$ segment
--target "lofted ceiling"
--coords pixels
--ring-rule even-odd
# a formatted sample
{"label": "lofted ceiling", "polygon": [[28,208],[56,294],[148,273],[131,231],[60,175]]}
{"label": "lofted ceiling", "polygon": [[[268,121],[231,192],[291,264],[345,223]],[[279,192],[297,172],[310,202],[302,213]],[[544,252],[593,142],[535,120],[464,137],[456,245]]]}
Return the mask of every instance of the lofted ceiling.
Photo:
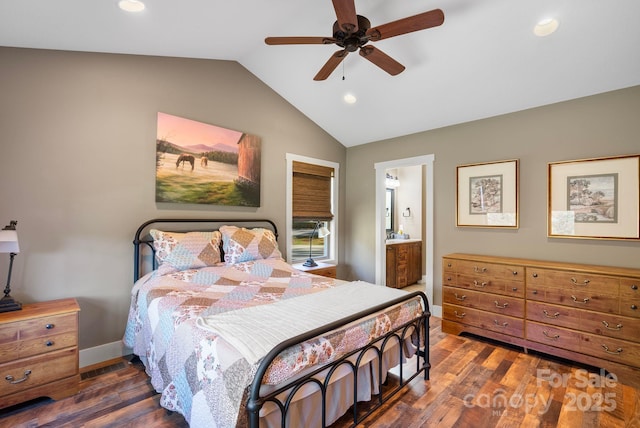
{"label": "lofted ceiling", "polygon": [[[640,84],[640,0],[355,0],[356,11],[369,19],[373,27],[433,9],[442,9],[446,18],[441,26],[370,43],[405,66],[406,70],[396,76],[391,76],[356,53],[351,53],[325,81],[314,81],[313,77],[338,48],[334,45],[301,45],[267,46],[263,40],[268,36],[331,36],[336,15],[331,0],[145,0],[147,9],[137,14],[122,12],[114,0],[3,0],[0,4],[0,46],[229,60],[237,61],[323,129],[347,147],[400,136],[632,86]],[[554,34],[541,38],[532,34],[535,23],[549,16],[559,20],[559,28]],[[356,104],[345,104],[343,98],[348,92],[357,98]]]}

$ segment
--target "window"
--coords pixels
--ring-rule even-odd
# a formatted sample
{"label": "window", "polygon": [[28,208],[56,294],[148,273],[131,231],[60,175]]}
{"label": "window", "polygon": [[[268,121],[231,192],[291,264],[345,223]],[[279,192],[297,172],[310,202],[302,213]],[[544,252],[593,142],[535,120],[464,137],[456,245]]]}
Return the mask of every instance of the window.
{"label": "window", "polygon": [[[287,218],[288,222],[287,233],[288,237],[287,258],[290,263],[296,263],[303,262],[311,256],[315,261],[337,261],[336,245],[337,237],[337,202],[338,164],[333,162],[319,160],[295,155],[287,154]],[[329,231],[329,235],[323,237],[323,233],[319,233],[323,227]]]}

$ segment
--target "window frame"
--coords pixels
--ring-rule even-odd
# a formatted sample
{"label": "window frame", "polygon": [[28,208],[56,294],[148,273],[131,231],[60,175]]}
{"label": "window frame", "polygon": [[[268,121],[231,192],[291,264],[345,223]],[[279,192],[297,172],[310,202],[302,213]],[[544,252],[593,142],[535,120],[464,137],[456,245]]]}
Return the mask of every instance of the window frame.
{"label": "window frame", "polygon": [[339,258],[337,241],[339,233],[339,211],[338,207],[339,193],[339,163],[290,153],[286,153],[286,259],[289,264],[303,263],[306,259],[292,260],[292,253],[293,231],[293,206],[292,202],[293,182],[293,162],[295,161],[318,165],[333,168],[334,172],[331,189],[331,210],[333,214],[332,220],[327,222],[331,232],[325,239],[328,244],[329,258],[314,258],[314,260],[323,262],[335,264]]}

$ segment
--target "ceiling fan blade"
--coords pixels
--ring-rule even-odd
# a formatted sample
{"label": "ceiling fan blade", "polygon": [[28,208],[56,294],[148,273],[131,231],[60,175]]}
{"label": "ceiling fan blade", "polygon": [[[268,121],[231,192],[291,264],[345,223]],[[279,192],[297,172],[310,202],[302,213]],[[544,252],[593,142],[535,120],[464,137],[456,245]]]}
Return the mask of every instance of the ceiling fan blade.
{"label": "ceiling fan blade", "polygon": [[440,9],[436,9],[431,11],[426,12],[387,23],[371,29],[367,30],[366,34],[370,41],[376,41],[396,36],[426,29],[442,25],[444,21],[444,12]]}
{"label": "ceiling fan blade", "polygon": [[329,76],[348,54],[349,53],[346,49],[342,50],[336,51],[324,65],[316,75],[313,80],[317,81],[326,80]]}
{"label": "ceiling fan blade", "polygon": [[336,42],[335,38],[327,37],[267,37],[264,42],[268,45],[280,45],[303,44],[331,44]]}
{"label": "ceiling fan blade", "polygon": [[368,60],[388,73],[394,76],[404,71],[405,67],[401,64],[380,50],[372,46],[363,46],[360,50],[360,55],[364,58]]}
{"label": "ceiling fan blade", "polygon": [[355,5],[355,0],[332,0],[338,22],[342,30],[350,34],[358,31],[358,22]]}

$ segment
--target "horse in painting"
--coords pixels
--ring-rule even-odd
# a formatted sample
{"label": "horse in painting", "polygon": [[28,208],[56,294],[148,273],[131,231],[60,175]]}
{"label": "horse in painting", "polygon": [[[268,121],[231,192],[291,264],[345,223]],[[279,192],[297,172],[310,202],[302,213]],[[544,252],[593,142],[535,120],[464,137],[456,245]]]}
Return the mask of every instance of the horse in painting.
{"label": "horse in painting", "polygon": [[178,158],[176,162],[176,167],[177,169],[180,165],[181,162],[182,164],[183,169],[186,162],[187,162],[191,164],[191,169],[193,170],[194,169],[195,159],[193,155],[182,153]]}
{"label": "horse in painting", "polygon": [[207,167],[208,163],[208,158],[206,156],[202,156],[204,157],[201,157],[201,166],[203,167]]}

